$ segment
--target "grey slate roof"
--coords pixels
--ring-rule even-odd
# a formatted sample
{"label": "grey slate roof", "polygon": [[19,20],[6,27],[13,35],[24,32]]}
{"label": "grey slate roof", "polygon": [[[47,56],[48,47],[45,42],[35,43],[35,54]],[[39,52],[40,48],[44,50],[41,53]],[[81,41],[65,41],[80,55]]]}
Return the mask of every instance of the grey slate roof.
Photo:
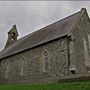
{"label": "grey slate roof", "polygon": [[24,50],[29,49],[38,45],[52,40],[63,36],[68,34],[72,29],[75,24],[80,17],[82,13],[82,11],[80,11],[76,13],[63,19],[56,22],[43,28],[28,35],[16,41],[15,43],[8,47],[4,49],[0,52],[0,59],[1,59],[8,56],[15,54]]}

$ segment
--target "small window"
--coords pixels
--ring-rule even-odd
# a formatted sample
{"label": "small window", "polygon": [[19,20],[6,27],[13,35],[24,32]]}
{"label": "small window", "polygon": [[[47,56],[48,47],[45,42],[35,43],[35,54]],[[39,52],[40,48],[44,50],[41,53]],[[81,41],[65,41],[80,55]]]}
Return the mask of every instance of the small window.
{"label": "small window", "polygon": [[12,33],[12,40],[16,39],[15,38],[15,33]]}
{"label": "small window", "polygon": [[42,60],[43,64],[42,62],[43,66],[43,72],[48,72],[46,71],[50,70],[50,55],[48,50],[44,50],[46,51],[43,51],[42,56]]}
{"label": "small window", "polygon": [[6,64],[6,67],[5,78],[8,78],[9,76],[10,69],[10,65],[8,61]]}
{"label": "small window", "polygon": [[90,35],[88,34],[87,33],[89,44],[89,52],[90,50]]}
{"label": "small window", "polygon": [[25,65],[24,61],[24,57],[23,60],[21,62],[20,69],[21,67],[20,74],[22,77],[24,74],[24,63]]}
{"label": "small window", "polygon": [[84,52],[86,64],[86,66],[89,66],[88,57],[88,52],[87,43],[85,39],[83,37],[84,48]]}

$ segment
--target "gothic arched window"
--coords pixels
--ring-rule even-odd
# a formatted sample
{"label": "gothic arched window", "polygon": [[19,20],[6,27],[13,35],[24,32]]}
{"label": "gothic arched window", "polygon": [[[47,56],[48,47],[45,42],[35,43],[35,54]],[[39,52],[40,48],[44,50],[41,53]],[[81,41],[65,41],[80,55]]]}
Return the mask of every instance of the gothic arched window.
{"label": "gothic arched window", "polygon": [[21,67],[20,71],[20,75],[23,76],[24,74],[24,57],[21,62],[20,69]]}
{"label": "gothic arched window", "polygon": [[12,33],[12,39],[15,40],[15,33]]}
{"label": "gothic arched window", "polygon": [[87,33],[89,44],[89,53],[90,51],[90,35],[88,34]]}
{"label": "gothic arched window", "polygon": [[50,55],[48,50],[44,50],[42,54],[42,60],[43,72],[48,72],[46,71],[50,70],[51,66],[50,65]]}
{"label": "gothic arched window", "polygon": [[89,65],[88,60],[88,49],[86,40],[83,38],[84,46],[84,51],[86,63],[86,66],[89,66],[88,63]]}
{"label": "gothic arched window", "polygon": [[8,61],[6,64],[6,67],[5,78],[8,78],[10,70],[10,65]]}

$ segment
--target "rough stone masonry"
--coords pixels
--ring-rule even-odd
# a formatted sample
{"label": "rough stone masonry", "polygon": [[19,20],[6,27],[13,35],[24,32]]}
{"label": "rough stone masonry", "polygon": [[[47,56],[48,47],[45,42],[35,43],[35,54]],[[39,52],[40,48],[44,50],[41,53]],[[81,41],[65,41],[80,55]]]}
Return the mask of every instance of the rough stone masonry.
{"label": "rough stone masonry", "polygon": [[24,37],[18,40],[17,38],[19,34],[15,24],[8,33],[8,38],[5,47],[0,53],[0,83],[39,83],[43,82],[47,83],[54,82],[60,82],[60,80],[65,79],[75,78],[89,76],[90,72],[90,21],[89,17],[85,8],[82,8],[81,11],[78,12],[74,14],[56,22],[43,28]]}

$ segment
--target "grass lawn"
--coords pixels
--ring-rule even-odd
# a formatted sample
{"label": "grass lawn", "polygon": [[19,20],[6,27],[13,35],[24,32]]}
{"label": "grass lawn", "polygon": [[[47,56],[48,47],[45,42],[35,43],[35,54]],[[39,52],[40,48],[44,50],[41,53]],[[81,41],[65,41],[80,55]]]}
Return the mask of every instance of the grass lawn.
{"label": "grass lawn", "polygon": [[19,84],[5,85],[0,85],[0,90],[90,90],[90,81],[84,82],[85,81],[81,82],[77,82],[65,83],[58,83],[44,84]]}

